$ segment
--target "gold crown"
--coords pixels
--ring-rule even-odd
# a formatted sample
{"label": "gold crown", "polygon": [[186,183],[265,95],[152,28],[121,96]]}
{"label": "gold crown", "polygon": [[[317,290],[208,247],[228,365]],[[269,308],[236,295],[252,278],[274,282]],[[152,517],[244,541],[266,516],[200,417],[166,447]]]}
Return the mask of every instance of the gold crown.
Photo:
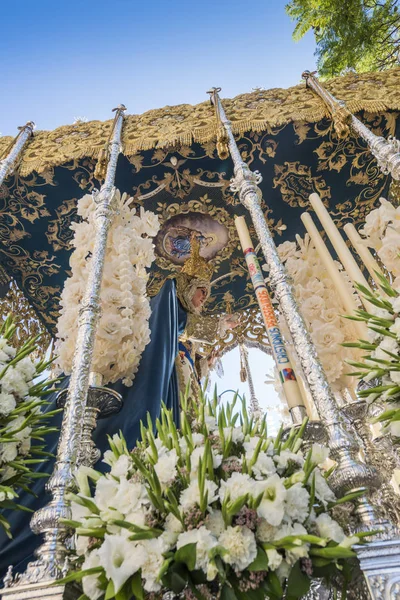
{"label": "gold crown", "polygon": [[184,273],[189,276],[207,281],[210,281],[213,273],[213,268],[204,258],[200,256],[200,244],[195,234],[193,232],[191,239],[191,251],[190,256],[185,262],[181,270],[181,273]]}

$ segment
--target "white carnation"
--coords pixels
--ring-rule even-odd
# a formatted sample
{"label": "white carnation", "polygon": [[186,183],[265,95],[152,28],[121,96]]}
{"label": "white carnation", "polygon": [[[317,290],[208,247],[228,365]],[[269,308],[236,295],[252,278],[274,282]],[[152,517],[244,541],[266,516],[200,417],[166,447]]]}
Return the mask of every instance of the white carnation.
{"label": "white carnation", "polygon": [[219,537],[225,529],[225,523],[222,514],[221,510],[215,510],[208,514],[206,518],[205,525],[206,527],[214,536]]}
{"label": "white carnation", "polygon": [[13,394],[2,392],[0,394],[0,414],[4,416],[8,416],[16,407],[16,401]]}
{"label": "white carnation", "polygon": [[320,500],[326,505],[329,502],[334,502],[336,499],[335,495],[329,486],[326,480],[318,469],[315,469],[313,473],[315,477],[315,489],[316,497]]}
{"label": "white carnation", "polygon": [[290,460],[296,463],[300,466],[304,465],[304,460],[303,456],[299,453],[296,454],[288,450],[282,450],[279,455],[274,455],[274,460],[276,464],[277,470],[283,472],[287,467]]}
{"label": "white carnation", "polygon": [[8,463],[12,461],[17,457],[18,453],[18,443],[14,442],[8,442],[0,444],[0,463]]}
{"label": "white carnation", "polygon": [[326,513],[323,513],[315,519],[315,521],[318,531],[319,536],[331,540],[341,543],[346,537],[343,530],[339,524]]}
{"label": "white carnation", "polygon": [[275,464],[272,458],[268,456],[265,452],[260,452],[256,462],[252,467],[252,471],[256,479],[260,480],[273,474],[276,472]]}
{"label": "white carnation", "polygon": [[[83,577],[82,584],[84,594],[91,600],[96,600],[104,595],[104,590],[99,589],[99,574],[94,574]],[[82,566],[82,570],[86,570],[100,566],[100,558],[97,550],[93,550],[86,558]]]}
{"label": "white carnation", "polygon": [[248,493],[253,496],[256,495],[256,482],[247,474],[237,472],[233,472],[227,481],[221,480],[219,496],[222,502],[228,493],[231,501],[234,501]]}
{"label": "white carnation", "polygon": [[272,549],[267,549],[266,552],[268,560],[268,568],[272,571],[274,571],[279,568],[282,562],[282,555],[277,552],[276,550]]}
{"label": "white carnation", "polygon": [[210,550],[218,545],[218,541],[205,526],[201,526],[200,528],[184,532],[180,534],[177,543],[177,549],[189,544],[196,543],[196,563],[195,568],[203,570],[204,573],[207,573],[210,560]]}
{"label": "white carnation", "polygon": [[219,538],[219,544],[228,552],[222,555],[222,558],[225,563],[230,564],[235,570],[243,571],[247,566],[253,562],[257,555],[257,547],[255,537],[252,531],[246,527],[242,526],[233,527],[229,526],[221,535]]}
{"label": "white carnation", "polygon": [[308,492],[301,483],[296,483],[287,490],[285,501],[285,518],[289,518],[291,520],[303,523],[309,514],[309,506],[310,496]]}
{"label": "white carnation", "polygon": [[[115,462],[111,462],[112,466],[110,474],[115,477],[127,477],[129,471],[132,467],[132,459],[125,454],[121,454]],[[113,457],[115,455],[112,453]],[[103,461],[106,462],[106,460]]]}
{"label": "white carnation", "polygon": [[167,550],[163,539],[160,537],[155,539],[145,540],[140,544],[145,553],[145,558],[141,568],[142,577],[145,579],[144,588],[147,592],[155,592],[161,590],[161,585],[157,582],[157,578],[164,561],[163,553]]}
{"label": "white carnation", "polygon": [[[197,479],[193,479],[190,483],[188,487],[182,491],[180,498],[180,504],[183,510],[187,510],[197,504],[198,506],[200,503],[200,491]],[[218,486],[212,481],[205,479],[205,489],[208,493],[208,505],[209,505],[216,501],[218,497],[216,492],[218,491]]]}
{"label": "white carnation", "polygon": [[162,489],[164,489],[174,480],[177,475],[176,465],[178,460],[178,457],[175,449],[173,449],[163,454],[165,455],[160,456],[157,462],[154,467]]}
{"label": "white carnation", "polygon": [[277,527],[273,526],[267,521],[264,518],[260,518],[257,527],[256,533],[256,537],[262,542],[269,542],[277,539],[276,536],[278,530]]}

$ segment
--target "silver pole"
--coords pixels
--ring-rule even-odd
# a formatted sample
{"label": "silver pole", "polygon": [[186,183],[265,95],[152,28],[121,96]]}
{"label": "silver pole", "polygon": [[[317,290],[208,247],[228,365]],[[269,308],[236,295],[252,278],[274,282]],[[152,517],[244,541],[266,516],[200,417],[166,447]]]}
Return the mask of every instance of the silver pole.
{"label": "silver pole", "polygon": [[84,415],[88,395],[90,370],[93,353],[96,329],[100,313],[100,292],[108,234],[114,210],[113,205],[115,176],[118,157],[121,150],[121,133],[124,116],[125,106],[121,105],[115,109],[116,113],[105,180],[100,190],[93,193],[93,199],[97,206],[95,213],[96,237],[85,296],[81,306],[78,324],[78,332],[71,376],[61,430],[55,467],[48,484],[48,489],[53,497],[49,504],[36,512],[31,521],[31,528],[35,534],[44,533],[44,542],[35,552],[38,560],[29,564],[26,571],[18,581],[18,585],[60,579],[68,569],[68,552],[65,546],[65,541],[69,533],[67,528],[59,520],[71,517],[70,507],[66,497],[67,492],[73,487],[73,476],[80,452]]}
{"label": "silver pole", "polygon": [[19,129],[19,133],[15,139],[14,143],[6,157],[0,161],[0,186],[7,176],[12,173],[15,163],[20,153],[28,139],[32,136],[35,128],[35,122],[29,121],[24,126],[17,128]]}
{"label": "silver pole", "polygon": [[256,417],[262,417],[263,413],[262,411],[255,393],[255,389],[249,363],[248,355],[248,351],[244,344],[240,342],[239,347],[240,355],[242,359],[246,372],[250,395],[250,405],[251,413]]}
{"label": "silver pole", "polygon": [[400,180],[400,141],[393,137],[389,137],[387,140],[381,136],[377,136],[364,125],[358,118],[348,111],[345,102],[337,99],[321,85],[317,78],[309,71],[304,71],[302,76],[306,83],[324,102],[328,107],[331,113],[339,137],[345,137],[351,128],[355,134],[362,138],[367,144],[371,152],[376,159],[380,170],[385,174],[390,174],[396,180]]}
{"label": "silver pole", "polygon": [[[288,326],[301,362],[302,367],[314,401],[326,427],[332,458],[339,464],[330,479],[331,486],[340,495],[356,489],[364,489],[379,486],[379,477],[374,469],[360,462],[357,456],[359,450],[359,446],[355,436],[339,410],[309,334],[294,297],[292,285],[289,277],[280,259],[271,233],[267,225],[260,203],[261,191],[257,185],[262,179],[260,173],[252,171],[242,159],[231,129],[231,125],[225,113],[216,88],[210,91],[212,103],[216,106],[221,122],[225,128],[229,142],[229,149],[234,165],[234,177],[231,181],[231,190],[238,192],[240,201],[249,210],[269,271],[270,283]],[[377,521],[373,509],[364,497],[357,508],[359,517],[364,527],[374,527]]]}

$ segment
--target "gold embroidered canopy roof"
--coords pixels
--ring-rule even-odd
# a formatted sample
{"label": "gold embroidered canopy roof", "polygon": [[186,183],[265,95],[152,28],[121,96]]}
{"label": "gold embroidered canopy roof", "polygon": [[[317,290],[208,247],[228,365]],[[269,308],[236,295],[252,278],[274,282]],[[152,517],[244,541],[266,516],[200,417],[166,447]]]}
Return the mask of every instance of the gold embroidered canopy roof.
{"label": "gold embroidered canopy roof", "polygon": [[[119,157],[115,186],[133,198],[133,204],[156,213],[162,226],[155,240],[156,258],[151,271],[148,289],[150,295],[156,294],[167,277],[175,277],[187,255],[193,231],[201,244],[203,257],[214,267],[212,294],[206,306],[207,315],[218,315],[230,308],[231,312],[256,309],[256,302],[234,224],[234,217],[248,214],[229,186],[233,171],[231,157],[221,159],[216,150],[217,128],[214,109],[208,100],[196,106],[180,105],[126,117],[123,128],[123,155]],[[232,122],[241,155],[252,170],[261,172],[262,209],[277,244],[303,234],[300,216],[309,206],[309,193],[318,192],[339,228],[349,221],[360,225],[382,195],[387,197],[391,178],[381,171],[364,141],[352,135],[340,140],[324,105],[304,84],[289,89],[257,90],[223,102],[228,117]],[[50,132],[38,131],[23,150],[21,163],[0,187],[0,262],[7,289],[7,277],[16,282],[0,306],[0,314],[10,306],[15,313],[24,314],[29,304],[50,333],[54,333],[59,312],[59,298],[65,280],[70,274],[72,225],[78,218],[76,210],[78,199],[101,185],[96,172],[97,160],[108,140],[112,124],[111,120],[67,125]],[[400,68],[382,73],[351,75],[328,82],[326,87],[363,121],[378,136],[400,135]],[[12,139],[0,137],[0,157],[9,149]],[[251,237],[256,240],[255,231],[248,219]]]}
{"label": "gold embroidered canopy roof", "polygon": [[[164,148],[178,143],[188,146],[195,142],[205,143],[215,139],[216,127],[214,111],[208,100],[195,106],[185,104],[147,111],[141,115],[130,115],[126,117],[123,130],[123,153],[128,156],[154,148]],[[224,101],[225,110],[232,123],[233,132],[239,134],[249,131],[260,132],[292,122],[305,122],[314,123],[329,115],[325,106],[303,83],[288,89],[275,88],[268,90],[259,89]],[[35,171],[40,174],[49,168],[64,164],[74,159],[97,158],[108,138],[112,124],[111,120],[106,122],[94,121],[63,126],[51,131],[37,131],[23,153],[20,168],[21,177]],[[375,113],[400,109],[400,69],[393,69],[380,73],[352,74],[331,80],[323,85],[338,98],[345,101],[350,112],[364,111]],[[12,141],[11,137],[0,137],[0,157],[4,154]]]}

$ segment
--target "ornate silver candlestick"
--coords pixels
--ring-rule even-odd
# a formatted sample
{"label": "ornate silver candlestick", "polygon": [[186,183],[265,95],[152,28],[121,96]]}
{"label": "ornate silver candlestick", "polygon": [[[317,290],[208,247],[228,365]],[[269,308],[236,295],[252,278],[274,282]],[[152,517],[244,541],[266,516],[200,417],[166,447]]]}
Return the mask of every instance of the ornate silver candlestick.
{"label": "ornate silver candlestick", "polygon": [[[102,386],[103,378],[101,373],[91,372],[89,378],[89,386],[87,402],[84,413],[82,436],[80,450],[77,461],[77,466],[84,465],[92,467],[100,458],[101,454],[96,447],[92,438],[92,434],[96,427],[98,418],[105,418],[120,411],[122,406],[122,398],[116,391]],[[57,399],[57,407],[65,407],[68,394],[68,388],[59,392]]]}
{"label": "ornate silver candlestick", "polygon": [[13,141],[6,156],[0,161],[0,186],[1,186],[5,178],[12,173],[16,162],[19,155],[28,140],[33,134],[35,127],[35,123],[32,121],[28,121],[25,126],[19,127],[19,133]]}
{"label": "ornate silver candlestick", "polygon": [[121,133],[124,116],[125,106],[121,105],[115,109],[116,113],[109,143],[109,158],[105,180],[100,190],[93,193],[93,200],[96,205],[95,217],[96,236],[87,285],[79,316],[78,331],[72,370],[65,407],[54,471],[47,485],[53,497],[50,503],[36,512],[31,520],[31,528],[34,533],[44,533],[44,542],[35,552],[37,560],[29,564],[25,572],[2,591],[3,598],[40,598],[44,595],[52,598],[60,598],[69,593],[63,584],[50,589],[55,591],[49,593],[49,584],[54,583],[69,571],[68,551],[66,541],[69,535],[68,527],[61,521],[71,517],[70,507],[66,495],[73,487],[73,477],[81,450],[85,409],[88,397],[90,368],[93,354],[96,328],[100,314],[100,293],[108,234],[114,210],[113,201],[115,194],[114,182],[118,157],[121,150]]}
{"label": "ornate silver candlestick", "polygon": [[349,133],[350,129],[366,142],[371,152],[376,159],[379,167],[384,174],[390,173],[394,180],[400,180],[400,141],[390,136],[387,140],[381,136],[377,136],[373,133],[356,117],[348,110],[345,103],[337,99],[323,87],[314,74],[309,71],[304,71],[302,76],[306,83],[324,102],[331,113],[335,128],[339,138],[345,138]]}

